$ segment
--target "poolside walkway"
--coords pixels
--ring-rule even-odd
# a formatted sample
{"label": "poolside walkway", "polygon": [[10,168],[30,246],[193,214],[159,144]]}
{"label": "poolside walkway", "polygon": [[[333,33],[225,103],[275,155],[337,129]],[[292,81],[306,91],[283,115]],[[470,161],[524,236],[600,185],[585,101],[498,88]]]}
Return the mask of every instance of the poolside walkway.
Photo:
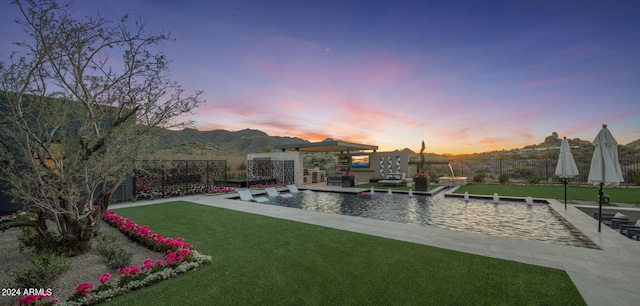
{"label": "poolside walkway", "polygon": [[[598,250],[514,239],[502,238],[479,234],[452,231],[430,226],[421,226],[332,214],[240,201],[232,199],[236,194],[214,196],[202,195],[110,205],[111,209],[145,205],[181,200],[222,208],[301,222],[404,241],[486,256],[565,270],[572,280],[588,305],[640,305],[640,242],[630,240],[604,225],[601,232],[597,232],[597,221],[571,205],[566,211],[563,204],[555,200],[548,200],[554,209],[594,242],[603,249]],[[346,189],[337,187],[313,187],[313,189]],[[355,191],[366,191],[363,189],[351,188]]]}

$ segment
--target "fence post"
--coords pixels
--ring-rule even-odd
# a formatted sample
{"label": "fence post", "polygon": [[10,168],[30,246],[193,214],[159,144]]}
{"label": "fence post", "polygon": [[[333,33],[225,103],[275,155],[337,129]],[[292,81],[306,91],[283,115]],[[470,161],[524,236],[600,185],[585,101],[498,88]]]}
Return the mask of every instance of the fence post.
{"label": "fence post", "polygon": [[165,171],[163,168],[161,171],[161,183],[162,197],[164,198],[166,197],[165,186],[165,175],[166,177]]}
{"label": "fence post", "polygon": [[549,159],[547,158],[545,158],[545,169],[546,181],[549,182]]}
{"label": "fence post", "polygon": [[132,193],[132,197],[137,199],[137,195],[136,193],[137,191],[136,186],[137,172],[135,168],[133,171],[132,179],[133,187]]}
{"label": "fence post", "polygon": [[211,161],[207,160],[206,163],[206,168],[205,166],[206,171],[206,175],[207,189],[211,188],[211,184],[212,185],[210,182],[209,173],[209,162]]}

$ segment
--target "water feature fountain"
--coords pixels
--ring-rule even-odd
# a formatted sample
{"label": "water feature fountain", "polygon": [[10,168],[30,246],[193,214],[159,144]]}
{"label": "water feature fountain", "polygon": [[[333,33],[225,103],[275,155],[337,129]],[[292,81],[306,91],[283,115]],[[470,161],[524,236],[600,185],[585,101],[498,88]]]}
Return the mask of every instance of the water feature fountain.
{"label": "water feature fountain", "polygon": [[533,204],[533,201],[531,196],[528,196],[526,199],[526,204],[531,205]]}
{"label": "water feature fountain", "polygon": [[500,196],[496,193],[494,193],[493,199],[492,203],[494,204],[498,204],[500,200],[499,197]]}
{"label": "water feature fountain", "polygon": [[465,192],[464,195],[464,200],[468,202],[469,200],[469,196],[468,192]]}
{"label": "water feature fountain", "polygon": [[408,194],[411,198],[413,195],[412,189],[410,189]]}
{"label": "water feature fountain", "polygon": [[439,178],[439,184],[443,186],[451,187],[456,186],[462,186],[466,185],[467,181],[467,177],[463,176],[455,177],[453,169],[450,163],[448,165],[450,169],[451,175],[452,176],[444,176]]}
{"label": "water feature fountain", "polygon": [[370,189],[370,194],[374,195],[373,194],[375,193],[373,185]]}
{"label": "water feature fountain", "polygon": [[388,190],[388,194],[387,192],[388,195],[392,195],[392,192],[390,187]]}

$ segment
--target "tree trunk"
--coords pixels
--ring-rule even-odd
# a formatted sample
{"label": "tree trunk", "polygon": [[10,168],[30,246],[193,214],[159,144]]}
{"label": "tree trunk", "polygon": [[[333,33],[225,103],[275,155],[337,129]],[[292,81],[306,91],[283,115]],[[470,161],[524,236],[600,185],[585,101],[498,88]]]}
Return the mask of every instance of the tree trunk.
{"label": "tree trunk", "polygon": [[67,256],[70,257],[81,254],[89,250],[96,223],[88,219],[82,220],[78,220],[74,218],[67,218],[65,215],[64,222],[66,229],[66,231],[63,236],[67,244]]}
{"label": "tree trunk", "polygon": [[101,193],[98,199],[98,207],[91,215],[84,219],[80,220],[75,219],[75,217],[71,218],[65,218],[65,222],[67,230],[64,237],[68,245],[68,251],[67,256],[71,257],[88,251],[91,246],[91,241],[93,238],[95,231],[102,216],[107,209],[110,202],[111,193]]}

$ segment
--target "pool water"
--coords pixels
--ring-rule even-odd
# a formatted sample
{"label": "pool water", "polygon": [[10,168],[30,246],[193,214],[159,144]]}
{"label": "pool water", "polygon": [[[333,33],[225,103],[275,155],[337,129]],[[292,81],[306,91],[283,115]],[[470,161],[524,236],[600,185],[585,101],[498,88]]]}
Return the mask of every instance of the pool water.
{"label": "pool water", "polygon": [[527,205],[523,202],[501,201],[496,205],[489,200],[475,199],[467,201],[457,198],[447,198],[440,194],[431,197],[417,195],[377,193],[373,194],[359,194],[324,192],[314,192],[309,194],[298,194],[290,198],[279,197],[270,199],[266,204],[337,214],[361,217],[424,226],[436,226],[451,230],[486,234],[494,236],[536,241],[555,244],[585,247],[592,247],[587,238],[579,234],[571,225],[561,221],[546,204]]}

